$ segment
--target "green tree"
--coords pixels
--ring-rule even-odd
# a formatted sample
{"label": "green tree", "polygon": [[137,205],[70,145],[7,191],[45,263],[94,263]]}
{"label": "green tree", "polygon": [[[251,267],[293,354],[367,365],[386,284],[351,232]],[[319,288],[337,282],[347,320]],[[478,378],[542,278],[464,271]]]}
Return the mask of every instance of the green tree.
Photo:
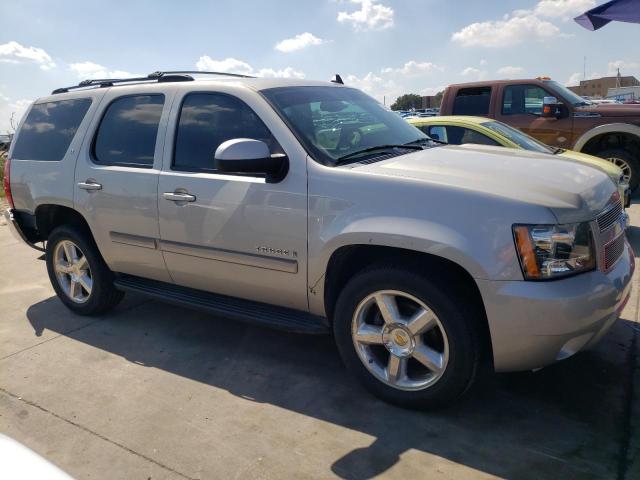
{"label": "green tree", "polygon": [[391,110],[408,110],[412,108],[421,108],[422,102],[422,96],[415,94],[406,94],[397,98],[395,102],[391,106]]}
{"label": "green tree", "polygon": [[443,95],[444,95],[444,90],[436,93],[434,100],[435,100],[435,106],[439,108],[441,104]]}

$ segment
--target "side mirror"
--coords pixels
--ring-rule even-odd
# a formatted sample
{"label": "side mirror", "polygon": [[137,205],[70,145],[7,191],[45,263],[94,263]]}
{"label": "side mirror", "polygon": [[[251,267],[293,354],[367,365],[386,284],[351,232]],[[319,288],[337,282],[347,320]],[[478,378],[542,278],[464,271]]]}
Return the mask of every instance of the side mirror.
{"label": "side mirror", "polygon": [[545,118],[559,118],[563,116],[563,104],[557,100],[557,98],[552,96],[548,96],[543,98],[543,105],[542,112],[541,116]]}
{"label": "side mirror", "polygon": [[226,141],[219,145],[214,156],[215,169],[221,172],[250,174],[259,175],[265,175],[267,182],[276,182],[281,180],[285,177],[288,170],[288,158],[283,154],[279,154],[271,155],[268,147],[265,142],[258,140],[241,138]]}

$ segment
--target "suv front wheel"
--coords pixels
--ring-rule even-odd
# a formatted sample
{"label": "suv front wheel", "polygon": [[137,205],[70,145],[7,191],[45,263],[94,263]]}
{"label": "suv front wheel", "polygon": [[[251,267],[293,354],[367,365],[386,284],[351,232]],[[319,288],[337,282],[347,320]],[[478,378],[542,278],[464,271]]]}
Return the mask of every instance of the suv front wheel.
{"label": "suv front wheel", "polygon": [[334,317],[334,332],[339,350],[346,366],[372,393],[391,403],[410,408],[430,408],[440,406],[461,396],[472,385],[479,367],[479,335],[475,334],[476,320],[465,305],[465,296],[455,295],[453,286],[432,281],[419,272],[383,265],[360,272],[350,280],[339,296]]}
{"label": "suv front wheel", "polygon": [[113,275],[102,258],[94,242],[78,228],[72,226],[64,225],[54,229],[47,240],[46,253],[46,261],[49,278],[56,293],[62,302],[70,309],[76,313],[83,315],[93,315],[102,313],[114,307],[123,298],[123,293],[115,289],[113,282]]}

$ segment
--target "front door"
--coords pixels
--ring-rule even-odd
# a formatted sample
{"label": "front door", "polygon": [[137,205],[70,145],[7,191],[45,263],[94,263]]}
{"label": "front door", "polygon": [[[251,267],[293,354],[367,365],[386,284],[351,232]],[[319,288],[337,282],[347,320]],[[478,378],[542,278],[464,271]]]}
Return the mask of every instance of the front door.
{"label": "front door", "polygon": [[85,139],[77,161],[74,200],[76,208],[87,220],[99,249],[110,268],[115,271],[163,281],[170,281],[157,241],[159,237],[157,200],[157,184],[162,161],[163,140],[169,111],[170,99],[163,93],[151,93],[128,95],[123,94],[123,87],[113,87],[103,97],[101,106],[106,106],[96,118]]}
{"label": "front door", "polygon": [[[253,95],[232,90],[233,94],[220,92],[191,92],[177,95],[170,121],[174,135],[169,142],[174,147],[165,153],[164,166],[160,176],[158,197],[161,246],[170,275],[176,284],[217,293],[307,310],[306,258],[307,254],[307,201],[305,155],[296,149],[282,149],[289,139],[279,142],[265,124],[282,123],[271,109]],[[272,154],[285,153],[289,158],[289,170],[285,178],[277,183],[267,183],[264,177],[222,174],[215,171],[214,154],[220,143],[235,138],[260,139],[268,144]],[[256,112],[269,115],[273,117],[264,123]]]}
{"label": "front door", "polygon": [[[496,118],[501,121],[530,135],[548,145],[566,148],[570,148],[572,141],[572,115],[566,115],[559,119],[542,117],[542,106],[544,97],[556,96],[537,84],[522,84],[520,85],[506,85],[502,91],[502,102],[496,106]],[[566,105],[566,112],[570,111]]]}

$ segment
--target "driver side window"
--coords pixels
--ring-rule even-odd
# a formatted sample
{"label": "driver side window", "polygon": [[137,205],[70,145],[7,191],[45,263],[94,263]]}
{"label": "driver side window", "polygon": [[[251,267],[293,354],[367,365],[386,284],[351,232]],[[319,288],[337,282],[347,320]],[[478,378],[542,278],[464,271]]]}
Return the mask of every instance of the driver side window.
{"label": "driver side window", "polygon": [[510,85],[504,88],[502,114],[507,115],[527,114],[542,115],[543,101],[545,96],[551,96],[551,94],[541,87],[536,85]]}
{"label": "driver side window", "polygon": [[172,170],[214,172],[214,155],[219,145],[228,140],[239,138],[246,138],[263,141],[268,145],[271,153],[282,153],[282,149],[271,133],[262,121],[251,108],[238,98],[226,94],[214,93],[193,93],[186,96],[183,101],[179,117],[175,140]]}

